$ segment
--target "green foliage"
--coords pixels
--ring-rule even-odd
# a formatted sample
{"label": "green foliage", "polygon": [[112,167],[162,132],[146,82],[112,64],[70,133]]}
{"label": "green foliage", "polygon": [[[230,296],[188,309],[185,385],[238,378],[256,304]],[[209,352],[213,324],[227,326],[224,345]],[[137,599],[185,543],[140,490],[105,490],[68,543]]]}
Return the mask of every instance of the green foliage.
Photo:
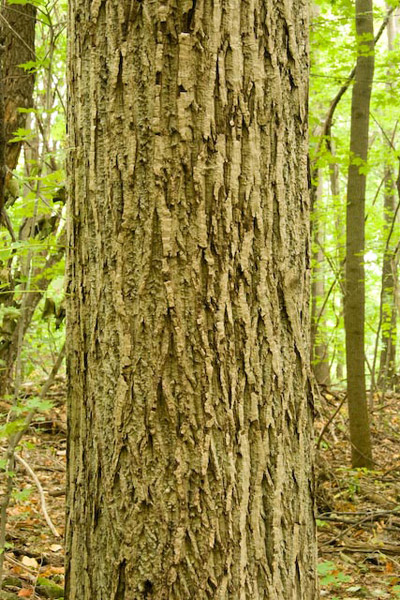
{"label": "green foliage", "polygon": [[[21,65],[21,69],[35,72],[35,89],[34,106],[18,110],[30,116],[27,126],[16,130],[12,141],[28,143],[30,148],[18,165],[13,180],[13,196],[5,205],[15,238],[10,240],[10,233],[4,229],[0,230],[0,339],[6,343],[13,330],[24,317],[24,297],[51,286],[52,279],[59,281],[63,277],[64,265],[61,236],[64,225],[65,176],[64,165],[65,117],[64,111],[66,42],[65,17],[66,2],[38,0],[30,3],[38,7],[35,54],[37,58]],[[24,376],[41,378],[47,371],[45,364],[49,359],[49,347],[53,357],[63,340],[63,324],[57,332],[52,325],[41,321],[41,302],[34,313],[21,350],[23,356]],[[25,0],[9,0],[9,4],[27,4]],[[43,349],[46,342],[48,351],[41,355],[38,351]],[[58,296],[61,300],[62,291],[57,283]],[[43,365],[39,369],[38,356]]]}
{"label": "green foliage", "polygon": [[[27,115],[26,125],[15,130],[11,142],[21,144],[25,151],[21,154],[19,163],[7,185],[5,200],[7,223],[3,220],[0,232],[0,377],[5,369],[15,377],[8,396],[0,388],[0,399],[12,406],[0,421],[0,442],[4,450],[0,459],[1,474],[6,482],[6,494],[4,502],[28,502],[31,489],[13,489],[13,456],[15,451],[26,445],[21,438],[34,414],[37,420],[41,419],[40,415],[52,408],[52,403],[38,395],[22,394],[24,382],[28,380],[33,388],[39,391],[58,355],[64,340],[64,321],[44,321],[41,316],[47,293],[60,305],[64,296],[63,287],[65,232],[65,173],[64,169],[65,139],[65,121],[64,98],[65,94],[66,14],[67,2],[59,0],[6,0],[11,5],[33,4],[37,7],[35,59],[20,65],[22,75],[26,72],[35,72],[35,89],[32,107],[19,108],[19,113]],[[16,355],[6,353],[13,343]],[[61,597],[59,590],[51,597]]]}
{"label": "green foliage", "polygon": [[[365,39],[355,41],[354,2],[347,0],[318,0],[311,23],[310,137],[310,154],[315,186],[320,179],[320,194],[314,208],[313,228],[319,231],[319,246],[313,244],[313,266],[316,280],[324,280],[324,294],[316,299],[315,305],[318,317],[316,343],[326,342],[329,347],[329,361],[333,380],[344,360],[343,296],[344,292],[343,275],[345,248],[346,181],[350,163],[358,165],[361,172],[367,174],[365,279],[366,293],[366,355],[371,369],[376,365],[381,335],[380,316],[383,252],[388,243],[391,250],[396,249],[400,239],[399,227],[395,227],[388,242],[389,229],[383,206],[385,192],[391,191],[399,201],[395,184],[398,166],[398,115],[400,111],[400,98],[397,92],[400,78],[400,35],[395,41],[393,50],[389,51],[385,31],[375,49],[375,67],[370,126],[370,150],[367,164],[349,154],[351,84],[341,98],[336,108],[329,137],[325,136],[321,145],[321,127],[325,120],[330,106],[353,68],[358,52],[366,52]],[[386,13],[384,2],[377,2],[374,9],[375,31],[379,28]],[[393,336],[390,318],[393,302],[384,307],[383,331]],[[391,189],[384,185],[384,172],[391,166],[393,173]],[[338,195],[332,193],[332,171],[334,165],[337,170]],[[323,247],[322,259],[316,252]],[[332,53],[332,40],[335,40],[335,49]]]}
{"label": "green foliage", "polygon": [[19,128],[14,132],[14,136],[10,141],[10,143],[21,142],[28,142],[31,140],[35,138],[35,132],[29,129]]}
{"label": "green foliage", "polygon": [[0,439],[4,438],[8,439],[16,433],[25,429],[25,423],[24,419],[16,419],[5,423],[0,426]]}
{"label": "green foliage", "polygon": [[338,587],[345,583],[351,581],[351,578],[343,573],[337,566],[336,564],[331,561],[325,561],[317,564],[317,571],[320,578],[320,584],[323,586],[334,587]]}
{"label": "green foliage", "polygon": [[19,503],[22,503],[27,502],[30,498],[32,493],[32,489],[27,487],[23,488],[25,489],[18,490],[14,490],[12,496],[13,494],[13,498]]}
{"label": "green foliage", "polygon": [[319,519],[316,519],[316,524],[318,528],[322,528],[327,526],[328,524],[327,522]]}

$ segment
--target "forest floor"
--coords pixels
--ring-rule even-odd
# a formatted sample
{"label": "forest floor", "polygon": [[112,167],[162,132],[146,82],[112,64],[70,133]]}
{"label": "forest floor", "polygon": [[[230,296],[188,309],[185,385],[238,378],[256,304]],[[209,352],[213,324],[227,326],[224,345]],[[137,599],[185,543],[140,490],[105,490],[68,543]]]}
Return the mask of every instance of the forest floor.
{"label": "forest floor", "polygon": [[[385,399],[375,399],[373,430],[375,471],[352,470],[349,466],[348,424],[344,405],[332,421],[330,419],[345,399],[343,393],[324,390],[322,394],[316,426],[316,438],[318,442],[316,473],[317,477],[317,503],[319,554],[319,570],[321,599],[344,600],[359,598],[382,600],[400,598],[400,395],[386,395]],[[37,477],[42,488],[48,514],[59,535],[52,533],[44,517],[40,494],[31,473],[20,462],[15,478],[15,492],[8,514],[4,588],[0,595],[1,600],[61,598],[64,577],[63,546],[65,496],[64,492],[66,449],[66,421],[63,386],[60,382],[52,391],[54,406],[44,421],[39,421],[31,429],[20,454]]]}
{"label": "forest floor", "polygon": [[[350,447],[348,439],[348,425],[344,393],[322,390],[319,416],[316,423],[317,453],[316,471],[317,481],[317,516],[321,597],[331,600],[359,598],[382,600],[400,598],[400,394],[388,394],[383,398],[373,398],[372,430],[375,470],[350,469]],[[330,424],[331,419],[342,402],[343,406]]]}

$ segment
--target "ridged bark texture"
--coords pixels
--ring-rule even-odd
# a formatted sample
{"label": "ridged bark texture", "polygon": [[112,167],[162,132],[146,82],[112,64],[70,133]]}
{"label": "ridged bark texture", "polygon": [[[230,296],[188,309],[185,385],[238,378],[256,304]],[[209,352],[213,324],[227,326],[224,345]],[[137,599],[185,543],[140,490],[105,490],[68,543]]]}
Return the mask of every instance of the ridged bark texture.
{"label": "ridged bark texture", "polygon": [[312,487],[312,405],[309,383],[308,297],[309,293],[309,198],[307,184],[307,3],[303,0],[179,0],[171,1],[71,0],[69,16],[69,175],[68,338],[69,417],[67,551],[67,600],[258,599],[316,599],[315,554]]}
{"label": "ridged bark texture", "polygon": [[358,50],[355,78],[352,95],[350,155],[351,159],[348,174],[347,200],[346,243],[346,288],[344,317],[346,337],[346,351],[347,383],[352,461],[353,467],[373,467],[368,410],[366,396],[364,332],[365,310],[365,276],[364,261],[365,239],[365,207],[366,177],[365,166],[368,156],[369,110],[374,69],[373,10],[372,0],[356,0],[356,26]]}

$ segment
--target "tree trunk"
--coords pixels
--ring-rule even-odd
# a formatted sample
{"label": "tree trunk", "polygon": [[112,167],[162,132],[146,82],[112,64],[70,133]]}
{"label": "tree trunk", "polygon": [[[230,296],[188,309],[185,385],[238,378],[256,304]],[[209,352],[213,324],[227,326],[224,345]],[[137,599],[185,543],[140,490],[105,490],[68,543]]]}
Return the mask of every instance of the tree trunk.
{"label": "tree trunk", "polygon": [[66,597],[70,600],[257,599],[316,599],[315,552],[312,488],[312,401],[309,380],[308,300],[309,294],[309,201],[307,185],[307,3],[302,0],[196,1],[179,0],[175,3],[72,0],[69,5],[69,130],[68,349],[68,409],[69,415]]}
{"label": "tree trunk", "polygon": [[313,369],[316,380],[320,385],[330,385],[329,349],[324,337],[325,320],[320,312],[325,298],[324,263],[323,242],[323,233],[321,224],[318,220],[318,209],[321,209],[323,180],[322,170],[320,170],[318,176],[318,182],[313,209],[314,215],[312,231],[313,244],[312,263],[312,279],[311,294],[312,298],[311,309],[311,352]]}
{"label": "tree trunk", "polygon": [[337,247],[336,258],[336,263],[338,271],[339,287],[339,304],[337,317],[336,333],[336,376],[339,382],[342,382],[344,378],[344,366],[345,362],[344,341],[342,338],[342,333],[343,329],[341,325],[344,312],[344,286],[345,244],[345,221],[343,211],[343,203],[340,191],[340,179],[339,164],[335,158],[336,152],[334,141],[330,138],[328,148],[334,160],[329,164],[329,168],[331,192],[335,209],[335,231]]}
{"label": "tree trunk", "polygon": [[4,78],[3,74],[4,70],[3,66],[4,58],[4,32],[0,26],[0,226],[4,218],[3,215],[3,209],[5,202],[5,188],[6,166],[6,160],[5,162],[6,152],[5,126],[4,119]]}
{"label": "tree trunk", "polygon": [[[384,253],[382,269],[381,307],[382,321],[381,344],[380,363],[378,381],[379,388],[383,390],[394,388],[396,376],[396,370],[395,359],[396,355],[397,319],[397,313],[395,305],[394,292],[393,250],[390,242]],[[395,211],[394,175],[392,167],[387,166],[385,173],[384,216],[385,223],[384,232],[388,237],[393,222]]]}
{"label": "tree trunk", "polygon": [[17,165],[22,142],[10,142],[16,130],[25,127],[27,113],[19,112],[18,108],[33,108],[34,73],[23,69],[20,65],[35,60],[35,37],[36,7],[28,3],[2,6],[1,10],[1,26],[3,28],[4,50],[3,74],[4,80],[4,112],[6,151],[5,156],[8,173],[6,179],[7,181],[11,176],[11,172]]}
{"label": "tree trunk", "polygon": [[[384,234],[386,246],[384,253],[382,269],[381,310],[382,318],[381,349],[378,382],[380,389],[393,389],[395,385],[396,373],[395,359],[396,355],[397,317],[394,295],[394,277],[398,275],[393,272],[393,240],[387,239],[390,234],[395,213],[396,200],[395,195],[395,180],[394,169],[389,159],[385,166],[384,211]],[[395,15],[391,14],[387,28],[388,51],[393,52],[396,33],[395,22]],[[392,65],[388,72],[388,90],[392,87],[391,78]]]}
{"label": "tree trunk", "polygon": [[[11,142],[14,133],[17,129],[25,126],[27,114],[19,111],[19,108],[30,108],[33,104],[34,74],[24,70],[19,65],[35,59],[35,31],[36,7],[30,4],[24,5],[1,5],[0,10],[0,42],[3,47],[1,53],[0,120],[0,223],[6,225],[8,217],[5,210],[7,191],[7,187],[12,175],[12,170],[16,168],[20,153],[22,142]],[[13,346],[16,340],[14,335],[17,328],[16,320],[5,315],[1,321],[0,336],[0,396],[9,393],[10,379],[18,346]],[[1,283],[0,307],[13,305],[15,301],[12,285],[7,285],[4,279]],[[0,262],[3,274],[11,271],[11,266]],[[36,299],[32,298],[28,300],[28,305],[33,305]]]}
{"label": "tree trunk", "polygon": [[0,71],[1,75],[0,92],[0,223],[5,221],[6,217],[3,213],[3,208],[5,204],[6,188],[12,175],[12,171],[17,165],[22,142],[10,142],[16,129],[25,127],[26,113],[18,112],[19,108],[31,108],[34,85],[34,74],[22,69],[19,65],[35,59],[35,37],[36,7],[30,4],[9,6],[2,3],[0,10],[0,43],[2,47],[0,53]]}
{"label": "tree trunk", "polygon": [[346,248],[346,285],[345,308],[346,354],[348,397],[352,459],[352,467],[371,467],[373,463],[372,458],[368,410],[366,397],[365,376],[364,332],[365,298],[364,254],[365,242],[365,203],[366,181],[365,167],[368,153],[369,110],[374,68],[374,57],[372,0],[356,0],[356,27],[358,51],[355,78],[352,95],[351,120],[350,163],[348,174],[347,199]]}

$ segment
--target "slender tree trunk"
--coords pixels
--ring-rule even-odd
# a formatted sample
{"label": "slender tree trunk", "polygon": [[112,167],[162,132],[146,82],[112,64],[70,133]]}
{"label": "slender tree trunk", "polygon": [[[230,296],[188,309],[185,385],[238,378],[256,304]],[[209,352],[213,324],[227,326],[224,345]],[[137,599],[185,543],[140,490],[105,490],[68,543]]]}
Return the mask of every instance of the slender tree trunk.
{"label": "slender tree trunk", "polygon": [[367,161],[368,151],[369,110],[374,68],[374,57],[372,0],[356,0],[356,26],[358,54],[352,97],[351,121],[350,162],[348,174],[347,199],[346,246],[346,285],[345,308],[346,354],[348,397],[352,459],[352,467],[372,467],[372,456],[368,410],[366,397],[364,339],[365,297],[364,253],[365,245],[365,204],[366,182],[365,166]]}
{"label": "slender tree trunk", "polygon": [[[397,313],[395,305],[394,294],[393,251],[390,243],[384,253],[382,271],[381,309],[382,313],[381,348],[380,359],[378,384],[381,389],[392,389],[395,384],[396,366],[395,367],[396,345],[396,335]],[[391,228],[395,210],[394,175],[393,171],[391,167],[387,167],[385,174],[384,215],[385,223],[384,232],[388,235]]]}
{"label": "slender tree trunk", "polygon": [[4,111],[4,78],[3,74],[4,70],[3,64],[4,60],[4,31],[0,26],[0,225],[3,220],[3,209],[5,202],[5,188],[6,166],[6,143],[5,134]]}
{"label": "slender tree trunk", "polygon": [[319,384],[329,385],[330,381],[330,372],[328,344],[323,340],[324,335],[321,331],[324,327],[325,322],[323,316],[319,315],[325,295],[324,268],[323,239],[323,232],[321,224],[318,220],[318,210],[322,201],[322,195],[323,179],[322,172],[319,172],[318,179],[318,185],[313,209],[314,213],[313,226],[312,230],[313,244],[312,284],[311,288],[312,300],[311,336],[312,360],[313,369],[316,380]]}
{"label": "slender tree trunk", "polygon": [[[337,317],[338,326],[337,329],[338,334],[336,338],[336,376],[339,381],[344,380],[344,367],[345,361],[344,342],[341,338],[342,327],[340,325],[344,312],[344,292],[343,294],[345,275],[344,277],[345,254],[346,253],[345,246],[345,222],[343,212],[343,203],[340,192],[339,164],[335,161],[330,163],[329,168],[331,192],[335,208],[335,230],[337,245],[336,262],[339,273],[339,313]],[[329,150],[334,158],[336,153],[333,140],[329,140]]]}
{"label": "slender tree trunk", "polygon": [[[383,258],[382,273],[381,310],[382,317],[381,348],[378,384],[381,389],[394,389],[396,369],[395,364],[397,330],[396,332],[397,316],[394,297],[394,279],[396,275],[393,271],[393,243],[388,242]],[[385,167],[384,210],[384,235],[385,243],[390,231],[395,213],[396,198],[395,193],[395,177],[392,165],[389,160]],[[387,28],[388,51],[392,53],[394,46],[395,32],[395,15],[391,14]],[[392,87],[391,80],[391,69],[388,70],[388,88]]]}
{"label": "slender tree trunk", "polygon": [[68,334],[68,411],[69,415],[66,597],[70,600],[316,599],[316,587],[311,461],[313,445],[309,369],[309,198],[307,186],[307,135],[308,7],[304,0],[178,1],[174,3],[71,0],[69,18],[69,179]]}

